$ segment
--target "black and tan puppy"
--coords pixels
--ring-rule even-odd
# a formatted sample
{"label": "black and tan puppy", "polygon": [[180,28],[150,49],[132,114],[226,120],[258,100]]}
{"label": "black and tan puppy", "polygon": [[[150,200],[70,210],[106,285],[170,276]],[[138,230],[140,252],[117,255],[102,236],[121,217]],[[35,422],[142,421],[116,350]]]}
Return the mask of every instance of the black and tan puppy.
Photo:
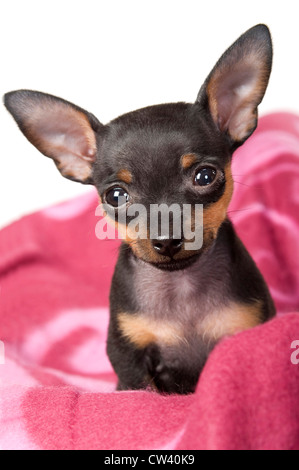
{"label": "black and tan puppy", "polygon": [[[257,124],[257,107],[263,98],[271,71],[272,48],[270,35],[267,26],[257,25],[239,38],[221,57],[201,88],[194,104],[180,103],[151,106],[121,116],[106,125],[101,124],[93,115],[62,99],[38,92],[22,90],[5,94],[5,104],[26,137],[45,155],[53,159],[63,176],[82,183],[95,185],[110,217],[116,216],[119,230],[125,232],[118,219],[134,204],[140,204],[147,209],[154,204],[203,205],[203,242],[200,248],[189,250],[183,234],[179,239],[172,235],[172,226],[168,237],[160,236],[135,239],[128,230],[121,247],[112,285],[110,299],[111,313],[107,351],[119,379],[118,390],[152,387],[168,393],[188,393],[194,391],[200,373],[211,350],[221,338],[260,324],[273,316],[275,311],[268,289],[254,262],[237,236],[227,216],[227,210],[233,191],[231,168],[232,154],[253,132]],[[196,222],[193,210],[190,222],[193,227]]]}

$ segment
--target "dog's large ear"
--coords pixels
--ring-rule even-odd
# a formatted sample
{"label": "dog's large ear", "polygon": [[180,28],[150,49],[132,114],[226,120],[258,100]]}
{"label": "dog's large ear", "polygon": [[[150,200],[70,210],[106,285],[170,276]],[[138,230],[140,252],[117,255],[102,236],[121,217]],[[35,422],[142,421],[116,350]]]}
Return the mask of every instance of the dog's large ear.
{"label": "dog's large ear", "polygon": [[26,90],[21,90],[8,93],[4,96],[4,104],[16,121],[20,129],[31,143],[43,154],[53,159],[58,169],[64,177],[86,184],[92,184],[92,170],[97,151],[97,143],[96,134],[103,125],[91,114],[76,106],[66,101],[48,94]]}
{"label": "dog's large ear", "polygon": [[197,101],[207,108],[219,130],[228,135],[232,145],[236,147],[245,141],[255,129],[257,124],[257,108],[262,100],[267,87],[272,65],[272,44],[269,29],[264,25],[260,24],[252,28],[242,35],[221,57],[207,78],[198,95]]}

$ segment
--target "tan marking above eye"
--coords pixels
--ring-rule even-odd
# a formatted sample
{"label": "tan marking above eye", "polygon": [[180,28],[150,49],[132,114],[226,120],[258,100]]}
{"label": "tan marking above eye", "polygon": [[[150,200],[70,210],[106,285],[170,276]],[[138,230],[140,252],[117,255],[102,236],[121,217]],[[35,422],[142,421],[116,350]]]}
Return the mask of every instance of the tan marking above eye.
{"label": "tan marking above eye", "polygon": [[262,314],[261,310],[262,306],[261,301],[257,301],[251,304],[232,303],[220,310],[209,314],[202,320],[198,324],[197,330],[199,334],[208,339],[213,340],[218,340],[225,336],[232,335],[237,333],[254,327],[262,323]]}
{"label": "tan marking above eye", "polygon": [[187,155],[183,155],[181,159],[181,164],[184,170],[189,168],[197,162],[198,160],[196,156],[197,155],[191,154],[185,154]]}
{"label": "tan marking above eye", "polygon": [[128,184],[130,184],[132,181],[132,174],[129,170],[125,169],[120,169],[117,174],[117,176],[118,180],[122,181]]}
{"label": "tan marking above eye", "polygon": [[138,347],[143,348],[152,343],[160,343],[169,346],[178,344],[184,341],[183,334],[179,325],[172,324],[166,321],[159,321],[147,318],[139,314],[134,314],[120,313],[118,316],[118,324],[123,336]]}

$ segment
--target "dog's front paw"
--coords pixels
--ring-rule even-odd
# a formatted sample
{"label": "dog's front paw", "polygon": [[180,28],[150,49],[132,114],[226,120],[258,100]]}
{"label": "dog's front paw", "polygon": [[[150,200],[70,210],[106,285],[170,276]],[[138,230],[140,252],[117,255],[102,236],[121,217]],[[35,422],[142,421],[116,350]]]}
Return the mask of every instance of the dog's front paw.
{"label": "dog's front paw", "polygon": [[158,391],[166,393],[174,393],[183,394],[194,393],[199,374],[195,370],[191,371],[186,368],[180,359],[171,353],[169,359],[157,345],[151,345],[146,349],[145,358],[146,366],[153,385]]}

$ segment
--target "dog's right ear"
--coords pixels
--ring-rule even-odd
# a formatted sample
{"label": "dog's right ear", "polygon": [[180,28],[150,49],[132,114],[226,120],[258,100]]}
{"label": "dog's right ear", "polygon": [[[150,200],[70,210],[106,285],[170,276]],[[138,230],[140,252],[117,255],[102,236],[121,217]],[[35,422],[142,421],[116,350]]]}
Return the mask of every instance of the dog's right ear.
{"label": "dog's right ear", "polygon": [[92,177],[93,166],[97,152],[97,134],[103,126],[93,115],[74,105],[62,99],[46,94],[34,91],[23,90],[7,93],[4,97],[4,104],[17,123],[20,129],[31,143],[43,154],[53,159],[58,169],[64,177],[86,184],[93,184]]}
{"label": "dog's right ear", "polygon": [[211,116],[218,130],[227,136],[231,144],[235,148],[243,143],[253,132],[257,124],[257,108],[262,100],[267,87],[272,65],[272,44],[270,32],[266,25],[259,24],[244,33],[221,57],[207,78],[198,95],[197,102],[201,103]]}

